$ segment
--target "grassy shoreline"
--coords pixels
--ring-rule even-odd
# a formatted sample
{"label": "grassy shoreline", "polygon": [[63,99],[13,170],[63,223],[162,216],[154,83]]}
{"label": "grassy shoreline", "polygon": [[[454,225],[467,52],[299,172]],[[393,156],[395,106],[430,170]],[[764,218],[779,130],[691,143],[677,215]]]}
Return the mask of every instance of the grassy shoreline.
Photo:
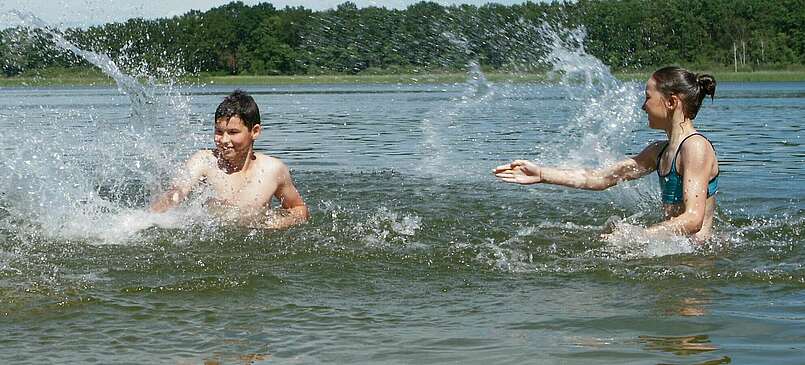
{"label": "grassy shoreline", "polygon": [[[433,83],[451,83],[464,82],[467,78],[467,73],[434,73],[428,74],[352,75],[310,75],[288,76],[218,76],[200,75],[188,76],[178,79],[180,85],[277,85],[300,84],[410,84]],[[105,87],[114,85],[113,80],[98,72],[86,72],[77,74],[12,77],[0,77],[0,87],[82,86],[94,86]],[[805,70],[737,72],[731,71],[707,71],[715,76],[718,81],[727,82],[780,82],[805,81]],[[485,74],[488,80],[494,82],[538,82],[546,80],[546,74],[521,74],[490,72]],[[622,80],[646,80],[651,72],[645,72],[614,72],[615,76]]]}

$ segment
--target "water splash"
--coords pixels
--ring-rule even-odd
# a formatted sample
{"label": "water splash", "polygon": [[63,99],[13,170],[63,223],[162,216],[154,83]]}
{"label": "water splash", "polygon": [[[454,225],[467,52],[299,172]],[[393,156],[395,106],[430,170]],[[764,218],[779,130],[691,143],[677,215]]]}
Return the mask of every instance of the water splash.
{"label": "water splash", "polygon": [[[532,150],[532,156],[516,156],[534,159],[540,163],[570,168],[595,168],[608,165],[636,152],[634,145],[645,146],[649,141],[635,142],[635,130],[642,128],[645,120],[638,106],[640,102],[640,85],[632,82],[623,82],[614,77],[609,68],[600,60],[586,52],[584,45],[586,34],[584,28],[568,29],[521,20],[509,24],[507,45],[515,50],[511,56],[511,68],[531,72],[548,69],[549,84],[559,87],[569,102],[581,105],[563,125],[551,138],[541,138]],[[448,164],[454,151],[452,140],[463,138],[455,133],[471,133],[465,120],[497,105],[519,97],[524,91],[530,92],[528,84],[493,84],[487,81],[472,50],[473,46],[466,36],[452,32],[445,32],[443,37],[469,57],[467,80],[463,85],[465,91],[460,99],[454,100],[422,120],[421,127],[424,136],[421,149],[426,163],[420,169],[438,177],[446,171],[454,173]],[[657,192],[657,188],[646,179],[612,189],[610,193],[624,206],[652,209]],[[467,169],[471,175],[486,169]],[[532,88],[545,88],[545,84],[532,84]],[[523,127],[514,125],[513,131]]]}
{"label": "water splash", "polygon": [[93,65],[97,67],[105,74],[113,79],[118,87],[119,91],[129,96],[132,103],[132,110],[138,117],[144,117],[150,114],[147,106],[155,104],[154,81],[152,77],[147,80],[150,87],[143,86],[137,79],[122,72],[115,62],[107,55],[81,49],[66,39],[58,32],[52,29],[46,22],[32,14],[22,12],[14,9],[11,14],[19,18],[22,24],[32,29],[36,29],[43,32],[49,36],[54,45],[64,50],[71,52],[89,62]]}
{"label": "water splash", "polygon": [[[522,52],[511,57],[515,69],[534,71],[549,67],[548,76],[549,83],[558,86],[570,102],[581,105],[562,126],[552,139],[544,138],[533,148],[534,158],[540,163],[568,168],[596,168],[608,165],[625,157],[629,148],[634,148],[635,129],[642,128],[644,118],[639,108],[640,85],[632,82],[622,82],[613,76],[608,66],[595,57],[587,53],[584,47],[586,35],[584,28],[568,29],[521,20],[510,25],[512,38],[506,40]],[[517,89],[504,85],[493,85],[487,82],[476,61],[468,63],[469,73],[465,91],[460,103],[455,103],[432,118],[425,119],[422,124],[425,136],[426,164],[435,165],[435,172],[456,172],[442,164],[456,159],[444,157],[453,151],[444,145],[455,132],[445,127],[458,122],[462,113],[494,103],[506,102],[507,98],[516,97]],[[692,245],[685,239],[658,242],[650,239],[636,239],[634,235],[627,234],[621,236],[611,235],[606,247],[596,249],[603,255],[621,260],[652,257],[692,252]],[[512,239],[502,242],[488,241],[478,259],[506,271],[520,271],[532,269],[531,256],[516,248],[516,242],[524,238],[519,232]],[[657,204],[657,189],[649,178],[612,188],[608,193],[617,206],[642,212],[655,211]],[[472,59],[472,46],[467,38],[453,33],[445,33],[446,37],[453,45],[462,49]],[[622,232],[636,233],[638,229],[629,229],[624,222],[641,223],[630,218],[620,223]],[[466,134],[467,129],[457,128]],[[601,226],[592,230],[600,232]],[[542,88],[544,84],[534,86]]]}
{"label": "water splash", "polygon": [[692,242],[689,238],[684,236],[670,235],[663,237],[659,237],[646,234],[645,227],[635,225],[623,222],[616,223],[612,233],[606,235],[603,241],[607,244],[602,248],[596,250],[596,255],[600,255],[604,257],[619,260],[629,260],[641,258],[659,257],[663,256],[679,254],[686,254],[695,252],[696,244]]}
{"label": "water splash", "polygon": [[415,215],[409,214],[400,214],[385,207],[381,207],[363,224],[358,224],[356,228],[359,231],[364,233],[363,241],[370,247],[383,247],[391,244],[398,245],[409,245],[411,237],[415,235],[417,230],[421,228],[421,218]]}
{"label": "water splash", "polygon": [[[586,38],[586,30],[582,27],[568,30],[554,27],[544,23],[537,26],[526,26],[537,33],[546,44],[548,52],[544,60],[552,66],[552,72],[555,76],[560,78],[562,83],[566,85],[578,85],[588,90],[603,90],[617,88],[623,84],[611,74],[609,67],[595,57],[587,53],[584,47],[584,42]],[[566,91],[572,92],[572,88]]]}
{"label": "water splash", "polygon": [[583,105],[560,132],[562,139],[559,143],[541,144],[535,147],[540,156],[552,160],[564,160],[576,165],[604,165],[622,157],[626,146],[631,140],[635,130],[641,126],[643,117],[638,107],[640,94],[636,83],[620,81],[613,76],[608,67],[595,57],[587,53],[583,46],[586,34],[583,28],[571,30],[556,29],[544,24],[533,28],[547,43],[549,51],[544,59],[552,66],[550,74],[561,86],[570,99],[579,101]]}
{"label": "water splash", "polygon": [[[461,124],[461,116],[472,108],[481,107],[494,99],[496,90],[493,84],[487,80],[475,55],[471,50],[470,43],[466,38],[450,32],[445,32],[441,34],[453,45],[471,58],[467,65],[467,75],[465,82],[461,84],[463,91],[461,97],[453,100],[443,109],[436,110],[429,116],[423,119],[420,126],[423,133],[423,140],[420,145],[420,152],[424,157],[423,163],[416,166],[418,170],[430,176],[457,176],[458,171],[448,166],[448,161],[452,161],[451,155],[455,153],[450,146],[450,140],[456,138],[455,131],[462,131]],[[463,168],[463,178],[470,178],[477,171]]]}
{"label": "water splash", "polygon": [[[0,166],[7,173],[0,177],[4,215],[0,217],[0,228],[8,228],[9,232],[25,235],[32,232],[40,236],[64,239],[84,239],[120,242],[135,236],[137,232],[164,219],[166,226],[175,225],[178,221],[163,217],[149,216],[137,211],[146,204],[151,194],[167,175],[173,172],[178,154],[199,144],[199,139],[182,135],[180,126],[189,122],[190,110],[189,100],[181,95],[172,83],[161,93],[150,77],[145,85],[123,72],[113,60],[106,55],[81,49],[34,15],[13,11],[13,15],[31,32],[40,31],[56,46],[88,61],[114,80],[131,107],[131,115],[125,117],[105,115],[102,110],[84,109],[80,106],[41,106],[38,110],[30,108],[11,108],[8,120],[25,121],[36,120],[37,128],[17,129],[14,146],[9,148]],[[96,97],[94,90],[81,91],[86,98]],[[113,100],[119,95],[107,95]],[[164,148],[168,144],[173,144],[171,149]]]}
{"label": "water splash", "polygon": [[468,89],[473,97],[485,97],[491,95],[493,91],[491,83],[486,78],[477,61],[471,61],[468,65],[469,70],[467,79]]}
{"label": "water splash", "polygon": [[[553,66],[552,73],[560,78],[560,84],[564,85],[569,97],[581,101],[584,105],[559,133],[567,139],[564,145],[546,144],[534,147],[543,160],[564,160],[567,167],[595,167],[605,166],[624,158],[629,154],[636,154],[639,150],[626,151],[629,147],[642,149],[652,141],[635,142],[635,131],[644,127],[645,119],[640,108],[641,87],[638,83],[621,81],[613,76],[609,68],[598,59],[586,53],[583,45],[586,33],[583,27],[568,32],[562,37],[561,32],[542,24],[538,31],[552,44],[548,58]],[[644,211],[655,207],[658,188],[648,179],[642,179],[610,189],[610,194],[623,206],[635,208]],[[569,87],[580,83],[581,87]],[[562,157],[556,155],[557,151]]]}

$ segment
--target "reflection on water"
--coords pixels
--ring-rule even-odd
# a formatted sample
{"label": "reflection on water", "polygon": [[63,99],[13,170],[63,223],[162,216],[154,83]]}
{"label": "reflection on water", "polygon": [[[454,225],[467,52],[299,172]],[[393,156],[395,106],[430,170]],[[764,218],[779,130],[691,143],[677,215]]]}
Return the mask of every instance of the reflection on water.
{"label": "reflection on water", "polygon": [[[661,311],[668,315],[692,316],[694,317],[707,315],[709,307],[713,306],[713,298],[716,294],[702,282],[682,277],[682,281],[657,288],[658,292],[657,305]],[[716,270],[717,266],[716,255],[702,255],[698,256],[690,255],[680,256],[669,258],[669,263],[682,272],[687,272],[689,276],[693,276],[697,273]]]}
{"label": "reflection on water", "polygon": [[[647,350],[654,351],[661,351],[680,356],[690,356],[720,350],[717,346],[710,341],[709,336],[705,335],[692,335],[690,336],[640,336],[639,341]],[[731,357],[724,356],[717,359],[713,359],[695,362],[696,365],[727,364],[731,362]]]}
{"label": "reflection on water", "polygon": [[696,354],[702,352],[709,352],[719,349],[712,343],[707,335],[694,335],[692,336],[639,336],[640,341],[647,349],[663,351],[679,355],[687,355]]}
{"label": "reflection on water", "polygon": [[706,306],[711,303],[708,299],[704,298],[682,298],[677,309],[676,313],[685,316],[701,316],[706,314]]}
{"label": "reflection on water", "polygon": [[[220,365],[231,364],[254,365],[272,363],[272,356],[266,353],[262,354],[252,354],[236,355],[221,353],[213,353],[212,355],[203,359],[203,365]],[[187,365],[194,365],[198,362],[188,360]],[[181,361],[180,364],[184,364]]]}

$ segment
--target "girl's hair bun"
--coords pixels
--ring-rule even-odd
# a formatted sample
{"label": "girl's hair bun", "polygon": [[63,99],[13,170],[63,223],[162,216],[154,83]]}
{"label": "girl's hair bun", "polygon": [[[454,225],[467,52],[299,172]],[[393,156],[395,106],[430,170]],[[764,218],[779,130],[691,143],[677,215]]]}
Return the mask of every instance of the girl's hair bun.
{"label": "girl's hair bun", "polygon": [[716,80],[712,75],[706,74],[695,74],[682,68],[675,66],[668,66],[655,71],[652,77],[656,84],[657,89],[666,96],[677,95],[682,99],[685,116],[691,119],[695,119],[704,98],[708,95],[713,98],[715,94],[716,84]]}
{"label": "girl's hair bun", "polygon": [[716,80],[712,75],[706,74],[696,74],[696,80],[701,89],[702,94],[711,96],[712,99],[715,94],[716,84]]}

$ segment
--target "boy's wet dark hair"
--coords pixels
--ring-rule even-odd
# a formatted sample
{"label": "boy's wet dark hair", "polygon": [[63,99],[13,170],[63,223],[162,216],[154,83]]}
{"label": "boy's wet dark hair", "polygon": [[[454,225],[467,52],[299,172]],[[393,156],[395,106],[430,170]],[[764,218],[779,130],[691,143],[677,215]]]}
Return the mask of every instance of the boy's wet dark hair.
{"label": "boy's wet dark hair", "polygon": [[674,66],[668,66],[655,71],[652,77],[655,81],[658,89],[665,96],[675,95],[679,96],[682,102],[685,116],[692,120],[696,117],[705,96],[710,95],[712,100],[714,96],[716,87],[716,81],[714,77],[708,74],[695,74],[685,69]]}
{"label": "boy's wet dark hair", "polygon": [[250,129],[255,125],[260,124],[260,111],[254,99],[244,91],[237,89],[223,100],[216,109],[215,114],[215,121],[224,118],[228,119],[234,116],[238,116],[243,122],[246,127]]}

